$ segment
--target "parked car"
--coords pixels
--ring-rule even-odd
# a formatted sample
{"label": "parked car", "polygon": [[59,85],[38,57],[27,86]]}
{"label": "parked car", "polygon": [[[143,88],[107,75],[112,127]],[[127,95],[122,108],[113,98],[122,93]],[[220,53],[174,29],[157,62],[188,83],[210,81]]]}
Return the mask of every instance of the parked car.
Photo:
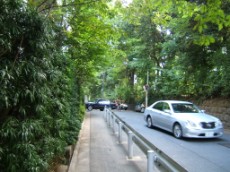
{"label": "parked car", "polygon": [[135,106],[135,111],[139,112],[144,113],[145,109],[145,107],[144,103],[137,103]]}
{"label": "parked car", "polygon": [[120,105],[120,109],[123,110],[127,110],[128,109],[128,105],[124,103],[121,103]]}
{"label": "parked car", "polygon": [[110,101],[111,100],[102,99],[98,99],[94,102],[89,102],[85,103],[86,108],[90,111],[94,109],[101,109],[99,110],[103,111],[105,107],[112,108],[110,109],[115,109],[117,108],[116,104]]}
{"label": "parked car", "polygon": [[146,122],[148,127],[158,127],[167,131],[171,132],[177,138],[187,137],[196,138],[214,138],[222,136],[224,131],[222,122],[216,117],[206,114],[204,110],[200,110],[197,106],[190,102],[184,101],[180,101],[165,100],[161,101],[158,101],[153,104],[145,109],[144,115],[144,119]]}

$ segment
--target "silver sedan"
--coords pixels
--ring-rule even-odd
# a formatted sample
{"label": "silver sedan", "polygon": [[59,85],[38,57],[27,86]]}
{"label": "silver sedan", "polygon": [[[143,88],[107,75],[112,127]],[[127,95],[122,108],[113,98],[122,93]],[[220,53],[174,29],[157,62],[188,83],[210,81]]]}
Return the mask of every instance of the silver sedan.
{"label": "silver sedan", "polygon": [[191,102],[182,101],[166,100],[161,100],[163,101],[158,101],[153,104],[145,109],[144,116],[144,120],[146,121],[149,128],[153,127],[158,127],[167,131],[171,132],[177,138],[187,137],[196,138],[212,138],[219,137],[223,135],[223,125],[221,121],[217,118],[213,116],[207,114],[202,110],[201,110]]}

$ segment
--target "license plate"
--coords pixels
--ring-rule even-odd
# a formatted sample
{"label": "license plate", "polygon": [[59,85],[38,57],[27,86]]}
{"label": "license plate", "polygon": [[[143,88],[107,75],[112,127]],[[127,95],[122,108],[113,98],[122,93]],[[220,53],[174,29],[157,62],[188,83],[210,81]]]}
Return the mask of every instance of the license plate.
{"label": "license plate", "polygon": [[206,132],[205,135],[207,137],[213,137],[214,133],[215,132]]}

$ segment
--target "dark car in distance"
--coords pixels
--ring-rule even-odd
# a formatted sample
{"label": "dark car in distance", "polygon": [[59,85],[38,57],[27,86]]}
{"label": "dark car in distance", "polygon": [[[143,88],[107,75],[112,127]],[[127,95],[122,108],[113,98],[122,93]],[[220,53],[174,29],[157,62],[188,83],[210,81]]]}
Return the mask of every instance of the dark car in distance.
{"label": "dark car in distance", "polygon": [[85,103],[86,108],[90,111],[94,109],[98,109],[102,111],[103,111],[105,107],[113,109],[116,109],[117,107],[117,105],[109,100],[105,99],[97,99],[97,100],[93,102],[89,102]]}

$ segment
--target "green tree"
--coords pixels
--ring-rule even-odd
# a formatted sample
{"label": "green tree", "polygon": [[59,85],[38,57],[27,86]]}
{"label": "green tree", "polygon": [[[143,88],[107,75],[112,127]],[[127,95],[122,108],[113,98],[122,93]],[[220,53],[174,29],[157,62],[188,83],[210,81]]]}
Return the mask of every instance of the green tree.
{"label": "green tree", "polygon": [[[128,68],[132,69],[131,73],[138,74],[138,86],[134,87],[140,89],[146,82],[146,69],[150,69],[150,75],[151,97],[157,94],[161,94],[158,96],[169,98],[185,96],[198,96],[203,97],[221,95],[228,95],[226,85],[229,80],[225,71],[228,71],[228,62],[229,22],[229,8],[227,8],[229,1],[224,0],[208,1],[153,1],[155,0],[143,1],[136,0],[126,8],[125,7],[120,10],[122,24],[119,25],[124,29],[124,33],[121,39],[121,44],[120,48],[125,52],[129,62]],[[121,8],[122,4],[117,7]],[[223,48],[225,51],[223,54]]]}

